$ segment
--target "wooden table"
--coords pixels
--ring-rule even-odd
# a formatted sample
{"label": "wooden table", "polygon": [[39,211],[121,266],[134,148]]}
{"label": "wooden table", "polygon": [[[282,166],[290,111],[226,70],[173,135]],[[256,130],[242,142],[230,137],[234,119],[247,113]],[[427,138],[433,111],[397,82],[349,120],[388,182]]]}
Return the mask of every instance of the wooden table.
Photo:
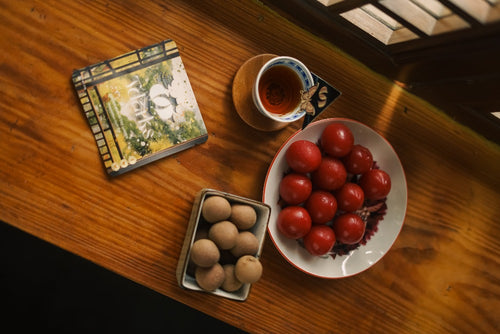
{"label": "wooden table", "polygon": [[[249,332],[262,333],[398,332],[417,333],[491,333],[500,331],[500,148],[459,124],[429,104],[413,96],[334,47],[281,18],[257,1],[1,1],[0,16],[0,215],[1,220],[156,291]],[[297,123],[275,132],[260,132],[248,126],[237,114],[232,103],[231,86],[236,71],[248,58],[265,53],[295,56],[342,92],[342,96],[319,117],[349,117],[373,127],[393,144],[405,169],[408,185],[408,208],[405,224],[394,246],[380,262],[362,274],[346,279],[328,280],[307,276],[284,261],[268,237],[262,255],[265,276],[253,286],[248,300],[242,303],[178,288],[175,271],[194,197],[200,189],[208,187],[259,200],[267,168],[280,144],[301,126]],[[112,179],[106,177],[95,144],[71,85],[71,74],[74,70],[168,38],[176,40],[210,134],[207,143]]]}

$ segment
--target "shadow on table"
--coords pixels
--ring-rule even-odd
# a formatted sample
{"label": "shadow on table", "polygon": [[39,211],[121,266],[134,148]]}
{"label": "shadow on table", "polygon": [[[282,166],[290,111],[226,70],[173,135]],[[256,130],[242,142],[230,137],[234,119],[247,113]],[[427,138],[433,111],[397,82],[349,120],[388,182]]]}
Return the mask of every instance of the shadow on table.
{"label": "shadow on table", "polygon": [[204,330],[212,330],[221,333],[245,333],[227,324],[111,272],[86,260],[30,235],[0,221],[0,299],[4,310],[0,314],[2,328],[12,328],[13,332],[23,332],[30,329],[47,330],[53,333],[98,333],[102,332],[119,333],[195,333]]}

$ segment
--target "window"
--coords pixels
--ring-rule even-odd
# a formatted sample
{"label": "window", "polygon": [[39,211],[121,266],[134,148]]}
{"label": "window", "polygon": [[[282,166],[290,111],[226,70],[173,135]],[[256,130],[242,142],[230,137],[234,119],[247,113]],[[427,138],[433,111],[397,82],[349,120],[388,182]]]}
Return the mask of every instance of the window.
{"label": "window", "polygon": [[465,29],[500,21],[500,11],[499,0],[382,0],[374,1],[367,0],[363,1],[343,0],[316,0],[331,12],[339,8],[338,14],[342,17],[385,45],[394,44],[416,39],[421,39],[441,34]]}
{"label": "window", "polygon": [[500,143],[500,93],[499,89],[500,75],[500,0],[262,0],[279,13],[293,22],[330,42],[374,70],[384,75],[406,89],[441,108],[456,120],[469,126],[492,140]]}

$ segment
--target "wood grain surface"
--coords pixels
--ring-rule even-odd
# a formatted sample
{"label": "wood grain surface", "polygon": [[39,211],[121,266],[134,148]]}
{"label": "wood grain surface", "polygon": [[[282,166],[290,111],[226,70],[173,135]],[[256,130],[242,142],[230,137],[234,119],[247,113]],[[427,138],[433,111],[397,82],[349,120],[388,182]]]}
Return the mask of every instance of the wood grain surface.
{"label": "wood grain surface", "polygon": [[277,56],[278,55],[266,54],[261,54],[253,57],[244,62],[236,72],[233,79],[233,83],[231,88],[234,108],[243,121],[255,129],[263,131],[275,131],[280,130],[289,125],[289,123],[275,121],[269,118],[260,112],[253,101],[252,90],[259,72],[266,62]]}
{"label": "wood grain surface", "polygon": [[[0,219],[25,231],[161,293],[251,333],[491,333],[500,331],[500,148],[353,59],[335,47],[283,19],[257,1],[0,1]],[[401,158],[408,184],[408,209],[404,227],[389,253],[371,269],[348,279],[328,280],[308,276],[286,263],[267,237],[262,256],[264,275],[252,288],[248,300],[242,303],[179,288],[174,275],[195,194],[205,186],[259,200],[267,168],[279,146],[301,126],[298,122],[276,132],[261,132],[244,123],[233,106],[231,89],[234,75],[246,60],[263,53],[294,56],[343,93],[320,117],[347,117],[363,122],[387,137]],[[69,78],[74,70],[168,38],[176,40],[209,132],[208,142],[115,178],[107,177]]]}

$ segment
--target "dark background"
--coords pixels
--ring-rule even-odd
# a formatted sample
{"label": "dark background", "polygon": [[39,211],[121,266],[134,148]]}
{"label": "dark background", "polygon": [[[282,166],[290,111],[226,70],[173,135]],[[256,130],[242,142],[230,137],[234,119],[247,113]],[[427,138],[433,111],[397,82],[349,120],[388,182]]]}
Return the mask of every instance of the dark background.
{"label": "dark background", "polygon": [[3,222],[0,222],[0,302],[3,309],[0,313],[0,331],[18,333],[34,330],[55,333],[98,333],[102,332],[121,333],[192,333],[206,331],[221,333],[244,333],[229,325],[105,269],[95,264],[28,234]]}

